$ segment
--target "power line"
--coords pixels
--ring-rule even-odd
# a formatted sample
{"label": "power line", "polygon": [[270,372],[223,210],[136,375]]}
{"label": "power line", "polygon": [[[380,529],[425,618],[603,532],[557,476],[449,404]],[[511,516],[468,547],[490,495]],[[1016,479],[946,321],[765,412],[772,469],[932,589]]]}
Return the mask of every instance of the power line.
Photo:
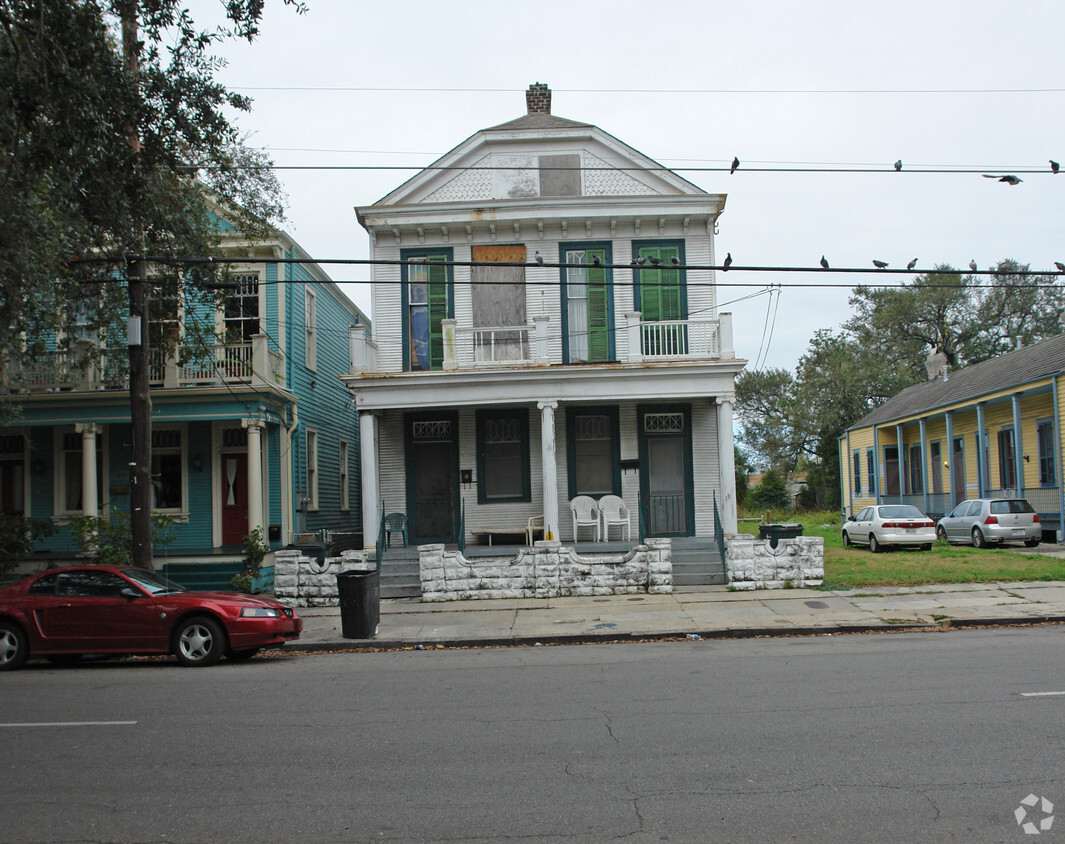
{"label": "power line", "polygon": [[[902,94],[925,95],[960,94],[1028,94],[1065,93],[1065,88],[939,88],[917,89],[879,89],[837,88],[824,89],[770,88],[695,89],[553,88],[552,93],[589,94],[638,94],[655,95],[670,94],[695,95],[776,94],[799,95],[820,94],[843,95]],[[235,85],[227,87],[235,91],[378,93],[477,93],[510,95],[524,93],[525,89],[514,88],[406,87],[328,86],[249,86]]]}

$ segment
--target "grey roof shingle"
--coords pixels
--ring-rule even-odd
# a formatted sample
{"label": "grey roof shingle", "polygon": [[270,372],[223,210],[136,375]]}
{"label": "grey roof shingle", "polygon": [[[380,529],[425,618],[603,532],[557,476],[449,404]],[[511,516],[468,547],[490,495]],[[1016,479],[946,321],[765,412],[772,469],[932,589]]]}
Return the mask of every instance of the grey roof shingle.
{"label": "grey roof shingle", "polygon": [[493,127],[489,127],[482,131],[515,130],[534,130],[587,127],[591,125],[544,113],[532,113]]}
{"label": "grey roof shingle", "polygon": [[948,374],[947,380],[928,381],[905,389],[852,425],[848,431],[909,416],[960,402],[976,400],[980,396],[1065,372],[1065,335],[1060,335]]}

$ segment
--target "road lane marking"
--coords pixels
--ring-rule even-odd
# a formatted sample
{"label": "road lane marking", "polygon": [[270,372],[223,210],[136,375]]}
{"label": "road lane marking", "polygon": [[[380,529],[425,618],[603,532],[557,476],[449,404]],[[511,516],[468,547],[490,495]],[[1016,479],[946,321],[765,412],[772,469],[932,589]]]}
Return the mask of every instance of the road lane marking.
{"label": "road lane marking", "polygon": [[69,722],[22,722],[0,723],[0,728],[59,727],[84,726],[111,726],[136,725],[138,721],[71,721]]}
{"label": "road lane marking", "polygon": [[1042,692],[1037,692],[1021,693],[1021,696],[1027,697],[1050,696],[1065,696],[1065,691],[1046,691]]}

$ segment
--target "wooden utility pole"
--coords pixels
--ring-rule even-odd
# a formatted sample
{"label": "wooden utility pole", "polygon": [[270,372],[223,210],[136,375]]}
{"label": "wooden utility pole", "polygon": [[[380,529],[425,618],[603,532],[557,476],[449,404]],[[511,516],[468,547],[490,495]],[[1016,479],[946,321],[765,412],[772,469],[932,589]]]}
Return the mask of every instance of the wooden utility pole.
{"label": "wooden utility pole", "polygon": [[[131,558],[134,565],[147,569],[153,569],[151,506],[151,405],[148,362],[147,269],[145,262],[139,258],[144,252],[143,228],[135,216],[140,210],[140,197],[134,196],[131,203],[136,231],[133,241],[140,256],[128,258],[126,263],[130,313],[129,322],[129,382],[132,435],[132,449],[130,461],[130,500]],[[139,73],[139,36],[136,0],[130,0],[123,4],[121,13],[123,57],[126,71],[135,84]],[[141,146],[137,125],[128,127],[128,140],[133,152],[133,169],[139,168]],[[137,192],[137,175],[135,171],[129,190]]]}

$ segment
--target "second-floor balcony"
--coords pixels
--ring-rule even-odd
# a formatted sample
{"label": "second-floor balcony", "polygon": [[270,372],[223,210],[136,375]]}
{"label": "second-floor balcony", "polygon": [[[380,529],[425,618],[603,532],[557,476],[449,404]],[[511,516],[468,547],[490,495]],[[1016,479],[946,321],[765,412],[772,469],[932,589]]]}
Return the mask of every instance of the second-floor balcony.
{"label": "second-floor balcony", "polygon": [[[149,381],[152,388],[264,383],[284,387],[285,378],[284,359],[279,352],[268,347],[267,335],[258,335],[246,343],[183,345],[179,343],[169,350],[149,349]],[[27,392],[35,393],[119,389],[128,389],[128,349],[82,348],[47,352],[33,360],[22,362],[19,382]]]}
{"label": "second-floor balcony", "polygon": [[[615,334],[615,363],[657,363],[675,361],[713,360],[733,357],[731,314],[721,314],[719,318],[708,318],[662,321],[643,321],[640,312],[626,314],[624,325]],[[563,362],[552,358],[550,338],[552,325],[548,317],[535,317],[528,325],[479,327],[460,325],[453,319],[443,320],[443,370],[453,370],[516,366],[545,366]]]}

